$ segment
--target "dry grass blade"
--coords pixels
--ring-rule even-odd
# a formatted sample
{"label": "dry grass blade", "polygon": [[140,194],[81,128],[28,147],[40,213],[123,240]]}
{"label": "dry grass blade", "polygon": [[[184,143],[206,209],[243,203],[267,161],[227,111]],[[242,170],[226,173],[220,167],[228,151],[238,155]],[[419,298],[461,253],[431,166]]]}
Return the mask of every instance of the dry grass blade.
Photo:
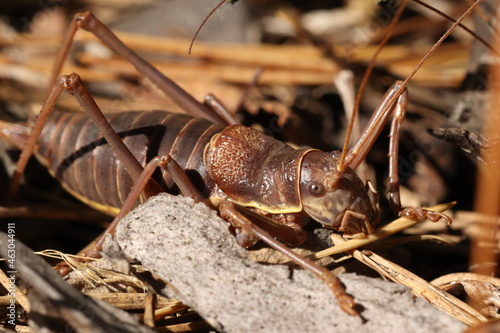
{"label": "dry grass blade", "polygon": [[[154,53],[174,55],[189,62],[160,62],[155,64],[175,79],[190,77],[199,79],[200,70],[208,70],[209,77],[240,83],[249,83],[257,66],[265,69],[260,83],[265,84],[290,84],[290,78],[296,84],[329,84],[332,77],[341,69],[326,58],[314,47],[309,45],[278,45],[216,44],[209,44],[198,41],[192,55],[187,60],[186,53],[190,41],[170,38],[161,38],[121,32],[117,34],[125,43],[133,49]],[[459,86],[464,73],[461,69],[467,62],[467,53],[460,43],[451,43],[438,51],[435,57],[430,61],[431,68],[423,68],[417,75],[416,80],[434,86]],[[1,76],[13,78],[23,82],[37,82],[41,84],[45,82],[43,78],[50,70],[50,62],[38,60],[18,66],[5,56],[0,56]],[[389,45],[380,53],[379,66],[385,67],[403,76],[423,54],[423,50],[415,50],[399,45]],[[109,71],[110,67],[115,72],[124,65],[119,61],[112,66],[103,64],[95,57],[87,57],[86,63],[94,61],[98,68],[91,68],[84,66],[66,66],[62,72],[76,71],[82,76],[93,80],[108,81],[116,78],[115,73]],[[376,46],[370,45],[360,47],[353,53],[338,45],[333,45],[333,52],[347,58],[352,62],[368,62],[376,51]],[[30,45],[35,49],[44,49],[57,45],[58,39],[52,38],[32,39]],[[15,45],[26,39],[25,35],[19,34],[9,40],[2,40],[0,35],[0,44]],[[90,33],[79,32],[77,40],[83,42],[96,41]]]}
{"label": "dry grass blade", "polygon": [[[30,285],[29,301],[36,313],[30,316],[30,325],[35,331],[54,332],[61,332],[70,329],[77,330],[81,332],[154,332],[139,323],[133,316],[122,311],[100,303],[86,297],[70,286],[41,258],[34,254],[32,250],[16,240],[16,266],[18,273],[17,278]],[[7,235],[0,232],[0,253],[5,256],[7,252]]]}
{"label": "dry grass blade", "polygon": [[[311,257],[315,259],[319,259],[331,255],[343,252],[364,246],[387,237],[423,221],[425,220],[414,220],[402,217],[395,220],[394,221],[376,229],[374,234],[368,235],[362,239],[352,239],[341,244],[315,253]],[[427,208],[430,211],[443,212],[451,208],[456,202],[446,203]]]}
{"label": "dry grass blade", "polygon": [[[147,293],[96,293],[90,292],[84,294],[96,299],[100,299],[118,308],[125,310],[136,310],[143,309]],[[156,307],[160,310],[164,308],[171,308],[178,307],[180,303],[179,301],[170,299],[160,296],[159,295],[156,303]]]}
{"label": "dry grass blade", "polygon": [[[36,254],[52,258],[59,259],[65,262],[76,272],[89,284],[95,287],[95,282],[105,284],[105,282],[94,272],[87,268],[89,266],[84,263],[75,259],[88,259],[85,257],[78,256],[76,255],[66,254],[56,250],[48,249],[38,252],[34,252]],[[97,260],[96,258],[91,260]]]}
{"label": "dry grass blade", "polygon": [[495,277],[478,274],[472,273],[451,273],[453,274],[448,274],[435,279],[430,283],[437,285],[441,287],[445,287],[466,280],[474,280],[482,282],[490,283],[500,288],[500,279]]}
{"label": "dry grass blade", "polygon": [[393,239],[387,240],[388,241],[379,242],[375,245],[370,247],[370,249],[389,247],[393,246],[407,243],[411,242],[427,240],[431,241],[445,245],[449,245],[450,246],[455,245],[459,242],[448,237],[446,237],[435,235],[413,235],[415,236],[410,236]]}
{"label": "dry grass blade", "polygon": [[483,314],[495,318],[500,318],[499,310],[500,308],[500,279],[490,276],[473,273],[451,273],[431,281],[431,283],[445,290],[453,289],[456,285],[461,285],[469,297],[475,302],[474,307]]}
{"label": "dry grass blade", "polygon": [[[497,220],[500,215],[500,170],[497,159],[500,154],[500,135],[498,129],[500,125],[499,98],[500,89],[498,83],[500,80],[500,65],[497,60],[491,74],[489,83],[491,93],[490,106],[487,110],[486,118],[484,129],[485,136],[491,141],[491,146],[487,149],[483,149],[484,165],[479,165],[476,191],[475,210],[491,218],[481,220],[479,224],[479,232],[473,239],[471,251],[471,262],[475,273],[490,275],[498,274],[493,267],[498,267],[498,253],[496,250],[500,241],[498,234],[500,227]],[[497,22],[496,29],[500,27]],[[497,40],[495,46],[499,45]]]}
{"label": "dry grass blade", "polygon": [[[413,294],[425,300],[439,309],[466,324],[471,326],[487,320],[483,315],[462,301],[431,284],[413,273],[372,252],[367,253],[357,250],[351,250],[349,253],[355,258],[393,281],[406,286],[410,288]],[[340,235],[331,235],[332,241],[336,244],[342,244],[346,242]]]}
{"label": "dry grass blade", "polygon": [[[115,289],[111,284],[119,282],[136,287],[143,290],[145,287],[143,283],[135,277],[130,275],[124,274],[116,271],[98,267],[89,264],[88,260],[95,262],[103,259],[98,259],[80,256],[76,255],[66,254],[56,250],[47,249],[47,250],[34,253],[36,254],[61,260],[65,262],[86,282],[95,288],[96,284],[101,285],[105,285],[111,289]],[[79,261],[76,259],[85,259],[86,262]]]}
{"label": "dry grass blade", "polygon": [[155,315],[156,305],[157,295],[154,293],[147,293],[145,300],[145,304],[144,313],[142,319],[143,323],[147,326],[150,327],[154,327],[155,325]]}
{"label": "dry grass blade", "polygon": [[[12,288],[14,288],[16,302],[20,304],[27,312],[30,312],[31,310],[30,302],[23,291],[19,289],[19,287],[12,283],[12,282],[2,269],[1,271],[0,269],[0,284],[2,284],[6,290],[12,292]],[[12,298],[11,296],[5,296],[7,299],[8,304],[4,304],[7,306],[10,302]],[[2,304],[1,301],[0,304]]]}

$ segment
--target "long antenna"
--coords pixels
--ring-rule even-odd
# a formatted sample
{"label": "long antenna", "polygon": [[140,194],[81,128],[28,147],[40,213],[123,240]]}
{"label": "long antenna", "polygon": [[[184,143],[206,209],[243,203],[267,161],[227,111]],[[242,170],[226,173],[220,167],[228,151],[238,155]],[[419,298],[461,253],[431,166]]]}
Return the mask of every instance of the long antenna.
{"label": "long antenna", "polygon": [[[391,108],[394,104],[396,100],[401,94],[406,87],[408,83],[427,59],[432,55],[443,42],[458,26],[462,26],[461,23],[483,0],[476,0],[462,15],[458,20],[454,21],[454,23],[441,37],[425,55],[413,69],[403,82],[399,89],[389,101],[387,104],[387,108]],[[342,155],[337,168],[337,176],[341,175],[346,166],[345,160],[347,152],[348,142],[352,129],[353,124],[352,120],[355,115],[360,104],[362,93],[365,88],[368,81],[368,78],[373,68],[375,56],[378,55],[381,48],[379,47],[366,72],[359,90],[355,104],[352,117],[349,126],[346,141],[342,151]],[[389,30],[381,44],[386,43],[388,37],[392,31]],[[393,20],[388,28],[392,29],[392,23],[397,21]]]}
{"label": "long antenna", "polygon": [[[459,22],[458,26],[465,30],[465,31],[471,35],[477,40],[487,47],[490,50],[498,56],[500,56],[500,53],[490,44],[480,36],[466,26],[460,23]],[[456,22],[454,18],[451,17],[445,13],[439,10],[420,0],[411,0],[422,6],[432,11],[454,23]]]}
{"label": "long antenna", "polygon": [[374,67],[379,54],[388,41],[392,35],[395,25],[399,20],[405,7],[406,7],[408,0],[404,0],[404,1],[399,7],[392,19],[388,27],[385,35],[383,39],[379,45],[368,66],[366,70],[359,88],[358,94],[357,94],[350,120],[347,130],[346,137],[342,151],[341,157],[337,166],[337,174],[341,175],[345,168],[345,161],[348,149],[350,138],[354,124],[355,119],[361,102],[361,98],[367,85],[369,79]]}
{"label": "long antenna", "polygon": [[231,2],[229,3],[233,4],[238,0],[223,0],[217,4],[205,18],[204,20],[198,28],[195,34],[192,39],[189,47],[188,54],[191,54],[191,52],[194,42],[196,39],[201,30],[208,20],[215,12],[219,8],[226,2]]}
{"label": "long antenna", "polygon": [[484,1],[482,0],[476,0],[476,2],[471,5],[464,13],[442,36],[427,53],[419,62],[403,82],[400,88],[395,95],[388,104],[388,107],[392,107],[396,100],[403,91],[409,82],[423,64],[437,49],[443,42],[470,13],[481,3]]}

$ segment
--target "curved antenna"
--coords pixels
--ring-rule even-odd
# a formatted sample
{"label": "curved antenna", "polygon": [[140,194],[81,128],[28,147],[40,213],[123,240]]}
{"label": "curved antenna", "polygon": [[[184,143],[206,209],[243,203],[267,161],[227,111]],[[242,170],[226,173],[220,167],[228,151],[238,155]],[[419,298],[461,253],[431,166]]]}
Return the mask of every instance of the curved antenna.
{"label": "curved antenna", "polygon": [[[477,40],[480,42],[491,51],[498,56],[500,56],[500,53],[490,44],[480,36],[476,34],[476,33],[466,26],[460,23],[459,22],[458,26],[463,29]],[[456,20],[445,13],[420,0],[411,0],[422,6],[428,9],[445,18],[454,23],[456,22]]]}
{"label": "curved antenna", "polygon": [[359,88],[354,105],[354,108],[352,112],[350,121],[348,126],[341,157],[337,166],[337,177],[340,177],[343,172],[348,165],[345,161],[348,149],[350,138],[354,124],[355,119],[361,102],[361,98],[367,85],[368,81],[373,70],[377,59],[384,46],[386,45],[393,32],[395,24],[399,21],[403,11],[407,4],[408,0],[404,0],[404,1],[400,6],[393,17],[388,27],[385,35],[374,54],[366,70]]}
{"label": "curved antenna", "polygon": [[[424,63],[437,49],[443,42],[461,23],[483,0],[476,0],[462,15],[458,20],[454,21],[454,23],[441,37],[421,59],[402,83],[399,88],[386,103],[386,109],[392,108],[397,99],[404,90],[409,82]],[[337,172],[335,174],[335,178],[340,177],[344,169],[352,162],[352,157],[348,162],[346,159],[348,142],[352,128],[352,118],[348,130],[348,135],[342,152],[342,156],[337,168]],[[355,104],[355,110],[353,110],[353,117],[354,117],[359,107],[362,93],[364,90],[368,81],[368,77],[371,73],[374,63],[372,59],[363,79]],[[387,34],[384,38],[383,42],[386,42]],[[377,49],[376,56],[381,48]]]}
{"label": "curved antenna", "polygon": [[194,42],[196,39],[201,30],[208,20],[215,12],[219,8],[226,2],[230,2],[232,4],[239,0],[223,0],[217,4],[205,18],[204,20],[198,28],[195,34],[192,39],[189,47],[188,54],[191,54],[191,52]]}
{"label": "curved antenna", "polygon": [[434,54],[437,49],[443,42],[470,13],[481,3],[484,1],[482,0],[476,0],[462,15],[441,37],[426,54],[413,69],[411,72],[403,82],[400,88],[395,96],[391,98],[390,102],[388,107],[392,107],[396,100],[406,87],[408,83],[413,77],[426,60],[433,54]]}

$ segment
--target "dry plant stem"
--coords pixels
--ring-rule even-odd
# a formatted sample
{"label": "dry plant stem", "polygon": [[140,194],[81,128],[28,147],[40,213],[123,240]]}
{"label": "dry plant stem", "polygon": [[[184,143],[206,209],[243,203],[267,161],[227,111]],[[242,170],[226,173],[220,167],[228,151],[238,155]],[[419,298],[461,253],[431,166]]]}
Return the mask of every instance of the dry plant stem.
{"label": "dry plant stem", "polygon": [[[372,252],[355,250],[352,250],[348,252],[355,258],[393,281],[406,286],[410,288],[412,293],[417,296],[422,298],[426,301],[460,321],[470,326],[475,325],[488,319],[465,303],[453,296],[434,286],[411,272]],[[331,239],[337,245],[346,242],[340,235],[332,234]]]}
{"label": "dry plant stem", "polygon": [[[478,171],[478,182],[476,190],[476,194],[475,211],[494,218],[485,218],[479,222],[480,232],[473,240],[471,252],[471,264],[474,273],[486,275],[494,275],[498,268],[498,254],[497,249],[500,239],[497,238],[499,227],[497,220],[500,215],[500,165],[495,161],[500,155],[500,136],[499,132],[500,124],[500,109],[499,104],[500,84],[500,66],[497,60],[497,64],[493,67],[490,83],[490,104],[489,111],[485,119],[485,135],[492,143],[491,148],[484,150],[484,164],[479,164]],[[497,32],[499,27],[497,23]]]}
{"label": "dry plant stem", "polygon": [[[18,271],[17,277],[30,285],[30,301],[33,307],[33,315],[29,317],[36,325],[51,326],[57,325],[56,331],[64,331],[63,327],[75,329],[80,332],[153,332],[140,324],[131,315],[108,306],[104,307],[97,302],[84,296],[65,282],[43,259],[33,253],[33,251],[17,240],[16,245],[16,267]],[[0,232],[0,252],[4,257],[7,252],[7,245],[8,239],[6,234]]]}
{"label": "dry plant stem", "polygon": [[165,317],[188,309],[189,307],[185,305],[181,302],[176,302],[176,303],[170,306],[159,309],[155,311],[154,316],[155,321],[159,321],[165,318]]}
{"label": "dry plant stem", "polygon": [[[94,293],[90,292],[84,294],[93,298],[102,300],[118,308],[125,310],[139,310],[144,309],[145,300],[148,294],[146,293],[130,293],[126,292],[122,293]],[[155,306],[160,310],[166,308],[178,307],[180,302],[178,300],[168,299],[162,296],[158,296]]]}
{"label": "dry plant stem", "polygon": [[145,300],[145,306],[143,320],[144,324],[150,327],[155,327],[155,306],[157,299],[157,295],[154,293],[148,293]]}
{"label": "dry plant stem", "polygon": [[[332,76],[339,72],[339,67],[324,59],[314,47],[307,45],[288,45],[282,46],[264,45],[212,45],[198,42],[195,56],[190,57],[191,63],[164,61],[151,61],[161,72],[170,74],[173,79],[185,82],[192,80],[199,80],[199,73],[203,69],[204,81],[228,82],[244,85],[251,81],[257,67],[264,68],[259,84],[311,85],[330,84]],[[461,63],[453,66],[453,71],[446,67],[427,69],[424,66],[413,80],[431,87],[459,87],[465,72],[457,69],[465,66],[468,58],[464,47],[458,42],[449,42],[446,49],[442,49],[434,56],[435,60],[449,61],[451,53],[456,62]],[[78,61],[81,65],[64,66],[62,72],[75,71],[88,80],[103,82],[120,79],[124,75],[136,75],[137,71],[127,62],[117,57],[104,59],[84,53],[78,55]],[[177,55],[183,57],[188,44],[183,40],[153,37],[123,33],[118,33],[121,39],[132,48],[145,52]],[[49,63],[14,65],[7,59],[0,55],[0,75],[30,86],[45,84],[45,74],[52,70]],[[401,45],[390,45],[385,47],[379,56],[379,65],[400,76],[408,72],[410,64],[408,59],[418,59],[422,54],[422,50],[411,50]],[[369,62],[375,50],[374,46],[368,45],[359,48],[356,53],[349,56],[355,62]],[[83,43],[96,40],[91,34],[77,35],[76,40]],[[337,53],[347,53],[340,46],[334,46]],[[11,44],[24,38],[19,35]],[[34,39],[33,43],[41,42]],[[55,44],[53,40],[46,41]],[[446,81],[441,80],[446,75]],[[102,72],[103,67],[108,69]]]}
{"label": "dry plant stem", "polygon": [[[233,44],[215,45],[199,42],[190,59],[197,57],[202,57],[217,63],[225,64],[230,63],[251,68],[252,77],[254,76],[255,68],[260,67],[264,68],[293,69],[298,71],[317,72],[322,72],[331,77],[339,68],[323,58],[314,47],[309,46],[285,45],[259,45]],[[189,44],[184,40],[146,36],[122,32],[118,32],[117,36],[132,48],[146,51],[179,56],[185,56],[185,51]],[[404,52],[404,48],[399,46],[394,48],[390,47],[382,56],[392,58],[395,54]],[[368,60],[372,53],[372,47],[362,48],[362,60]],[[84,35],[78,37],[78,41],[87,42],[96,40],[92,36]]]}
{"label": "dry plant stem", "polygon": [[165,318],[165,317],[181,311],[183,311],[189,308],[189,307],[183,304],[182,302],[176,301],[169,305],[159,309],[155,310],[154,315],[154,319],[155,321],[159,321]]}
{"label": "dry plant stem", "polygon": [[[354,105],[356,96],[354,82],[354,73],[349,70],[341,70],[334,78],[334,84],[337,89],[344,107],[344,111],[346,115],[347,120],[350,125],[353,121],[352,127],[352,131],[356,140],[362,136],[360,121],[358,117],[353,120],[354,112]],[[358,167],[357,166],[356,172],[360,177],[364,181],[368,180],[366,161],[362,161]]]}
{"label": "dry plant stem", "polygon": [[[28,299],[24,292],[19,289],[18,286],[14,285],[15,291],[15,298],[16,302],[22,306],[25,310],[26,312],[30,312],[31,311],[31,307]],[[3,270],[0,270],[0,283],[4,286],[6,290],[10,290],[11,282],[8,278],[8,277]],[[12,298],[8,295],[8,299],[9,305]]]}
{"label": "dry plant stem", "polygon": [[213,332],[213,328],[209,324],[204,321],[195,321],[193,322],[183,323],[158,327],[156,329],[157,332],[179,333],[198,332]]}
{"label": "dry plant stem", "polygon": [[[198,58],[188,63],[184,61],[150,60],[161,72],[169,73],[171,77],[187,85],[192,81],[199,82],[205,81],[218,83],[225,82],[234,84],[247,85],[255,75],[256,67],[262,66],[256,60],[254,64],[248,64],[244,61],[240,63],[219,63],[217,59],[201,60],[205,58]],[[338,72],[338,68],[327,68],[323,70],[304,69],[289,65],[275,66],[267,65],[258,84],[309,85],[331,84],[331,77]],[[127,61],[117,58],[103,59],[90,54],[82,54],[78,56],[78,61],[86,67],[76,65],[71,68],[79,72],[83,77],[90,78],[94,81],[100,81],[119,80],[123,74],[129,76],[137,76],[137,71]],[[285,49],[281,50],[271,50],[263,49],[262,52],[278,56],[287,57],[294,52],[303,52],[299,48],[290,50]],[[311,59],[310,61],[321,61],[315,54],[306,54],[305,57]],[[248,51],[254,53],[256,57],[260,57],[258,49],[252,49]],[[232,46],[227,48],[219,47],[227,52],[231,52]],[[106,72],[101,71],[101,67],[108,67]],[[458,86],[459,79],[458,74],[455,80]],[[203,78],[198,74],[203,71]],[[5,68],[0,65],[1,70]]]}
{"label": "dry plant stem", "polygon": [[[365,238],[359,239],[352,239],[341,244],[315,253],[311,257],[315,259],[319,259],[327,256],[361,247],[387,237],[423,221],[424,220],[418,220],[402,217],[395,220],[394,221],[376,229],[374,234],[368,234]],[[443,212],[453,207],[455,203],[450,203],[442,204],[426,208],[430,211]]]}
{"label": "dry plant stem", "polygon": [[[340,96],[343,105],[347,120],[350,124],[353,115],[355,96],[354,73],[350,70],[341,70],[334,78],[334,84]],[[356,118],[352,126],[354,134],[356,139],[361,136],[361,129],[360,125],[359,118]]]}
{"label": "dry plant stem", "polygon": [[401,244],[405,244],[410,242],[423,241],[427,240],[428,241],[432,241],[443,245],[452,246],[457,244],[458,242],[450,240],[444,237],[436,235],[416,235],[412,236],[400,237],[394,239],[390,239],[386,241],[379,242],[368,249],[373,250],[381,248],[385,248]]}
{"label": "dry plant stem", "polygon": [[458,283],[462,281],[471,280],[478,281],[491,284],[496,286],[500,289],[500,279],[490,276],[480,274],[472,273],[452,273],[440,277],[433,280],[431,283],[438,286],[442,288],[446,286],[452,285]]}

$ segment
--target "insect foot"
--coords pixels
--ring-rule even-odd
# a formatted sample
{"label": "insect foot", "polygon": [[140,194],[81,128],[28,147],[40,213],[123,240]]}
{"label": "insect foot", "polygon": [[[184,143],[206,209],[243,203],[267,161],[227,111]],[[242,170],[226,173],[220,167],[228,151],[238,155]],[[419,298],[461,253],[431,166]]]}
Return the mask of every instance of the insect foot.
{"label": "insect foot", "polygon": [[424,207],[405,207],[399,212],[399,216],[417,220],[426,219],[430,220],[432,222],[437,222],[442,219],[445,220],[448,226],[451,225],[452,221],[450,217],[443,213],[439,212],[430,211]]}

